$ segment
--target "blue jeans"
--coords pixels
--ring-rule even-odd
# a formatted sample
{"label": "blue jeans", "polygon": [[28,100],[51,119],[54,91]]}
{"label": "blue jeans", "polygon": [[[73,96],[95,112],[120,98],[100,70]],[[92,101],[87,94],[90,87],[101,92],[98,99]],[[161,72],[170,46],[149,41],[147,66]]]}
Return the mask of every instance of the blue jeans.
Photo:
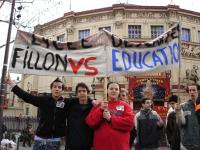
{"label": "blue jeans", "polygon": [[60,141],[50,141],[52,142],[48,141],[44,143],[43,141],[34,141],[33,150],[60,150]]}

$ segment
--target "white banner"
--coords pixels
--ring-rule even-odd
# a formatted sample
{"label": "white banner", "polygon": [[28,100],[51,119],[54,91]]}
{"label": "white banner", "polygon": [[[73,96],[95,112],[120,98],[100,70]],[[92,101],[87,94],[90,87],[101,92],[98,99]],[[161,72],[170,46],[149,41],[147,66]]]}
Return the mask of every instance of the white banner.
{"label": "white banner", "polygon": [[179,56],[180,46],[178,42],[179,34],[179,25],[176,25],[157,38],[149,42],[139,43],[130,42],[119,38],[107,31],[102,31],[85,39],[74,42],[61,43],[54,41],[52,41],[40,36],[22,31],[18,31],[16,38],[10,63],[10,72],[24,74],[48,75],[63,76],[90,76],[135,75],[151,72],[156,72],[168,70],[178,66],[179,62]]}
{"label": "white banner", "polygon": [[107,61],[109,62],[109,71],[108,76],[115,75],[140,75],[145,72],[145,73],[150,72],[160,72],[166,70],[171,70],[179,65],[179,50],[180,48],[178,43],[178,39],[174,39],[174,40],[170,42],[167,44],[162,44],[161,46],[150,48],[145,48],[141,50],[137,49],[138,48],[126,49],[112,48],[109,52],[109,56],[107,57],[111,58],[111,61]]}

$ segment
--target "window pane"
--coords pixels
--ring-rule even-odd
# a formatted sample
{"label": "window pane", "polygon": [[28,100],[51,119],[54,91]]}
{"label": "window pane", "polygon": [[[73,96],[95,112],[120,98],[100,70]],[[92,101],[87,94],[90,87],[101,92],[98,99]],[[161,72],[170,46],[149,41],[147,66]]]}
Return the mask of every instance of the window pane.
{"label": "window pane", "polygon": [[109,26],[105,26],[107,27],[100,27],[99,30],[100,32],[103,28],[104,29],[108,31],[111,32],[111,27]]}
{"label": "window pane", "polygon": [[141,38],[141,25],[128,25],[128,37],[131,38]]}
{"label": "window pane", "polygon": [[88,38],[86,37],[90,36],[90,30],[88,29],[84,30],[79,30],[79,39]]}
{"label": "window pane", "polygon": [[60,35],[56,37],[57,41],[62,42],[66,41],[65,40],[65,34],[61,34],[63,35]]}
{"label": "window pane", "polygon": [[188,41],[189,43],[190,39],[190,29],[182,28],[181,39],[181,40],[186,41]]}
{"label": "window pane", "polygon": [[151,26],[151,38],[153,39],[159,36],[164,33],[164,27],[162,26]]}
{"label": "window pane", "polygon": [[26,107],[25,114],[28,115],[29,115],[29,107]]}

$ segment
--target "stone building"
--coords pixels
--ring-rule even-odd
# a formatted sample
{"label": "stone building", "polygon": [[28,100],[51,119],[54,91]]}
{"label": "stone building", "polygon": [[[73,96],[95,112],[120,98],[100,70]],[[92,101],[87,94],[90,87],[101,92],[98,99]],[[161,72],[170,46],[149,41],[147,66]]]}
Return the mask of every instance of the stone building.
{"label": "stone building", "polygon": [[[153,39],[160,35],[175,23],[180,23],[182,28],[181,41],[182,41],[181,58],[181,71],[180,73],[181,89],[189,82],[199,82],[200,72],[200,12],[196,12],[183,9],[176,5],[158,6],[142,6],[127,4],[113,4],[112,6],[103,8],[90,10],[79,12],[67,12],[61,17],[57,19],[35,27],[34,33],[38,34],[46,38],[63,42],[70,41],[75,41],[91,35],[103,29],[103,28],[115,34],[121,38],[131,41],[141,42]],[[75,86],[79,82],[83,81],[93,88],[93,95],[96,99],[102,97],[103,89],[102,78],[95,78],[61,77],[67,86],[66,95],[73,95]],[[50,92],[49,84],[56,78],[49,76],[43,76],[23,75],[22,80],[22,87],[27,90],[38,93]],[[166,76],[171,75],[170,86],[171,84],[171,91],[177,92],[178,82],[178,69],[169,72],[156,74],[156,76]],[[113,81],[117,81],[123,86],[128,88],[128,83],[129,81],[127,77],[110,77],[109,80]],[[186,101],[187,97],[184,90],[181,90],[182,99]],[[35,115],[36,113],[31,112],[31,107],[30,110],[29,115]]]}

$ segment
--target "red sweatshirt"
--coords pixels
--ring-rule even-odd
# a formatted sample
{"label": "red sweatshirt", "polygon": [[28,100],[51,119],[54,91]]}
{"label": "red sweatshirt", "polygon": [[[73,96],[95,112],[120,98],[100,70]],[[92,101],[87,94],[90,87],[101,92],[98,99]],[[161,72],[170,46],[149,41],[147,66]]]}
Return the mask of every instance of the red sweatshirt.
{"label": "red sweatshirt", "polygon": [[134,115],[132,110],[128,104],[123,101],[119,100],[115,101],[109,101],[108,104],[108,110],[110,111],[111,115],[111,121],[109,122],[105,119],[103,117],[103,110],[101,109],[101,105],[100,103],[97,107],[93,107],[86,119],[86,123],[91,127],[94,128],[94,133],[93,150],[128,150],[130,149],[129,144],[130,131],[133,127],[134,123]]}

